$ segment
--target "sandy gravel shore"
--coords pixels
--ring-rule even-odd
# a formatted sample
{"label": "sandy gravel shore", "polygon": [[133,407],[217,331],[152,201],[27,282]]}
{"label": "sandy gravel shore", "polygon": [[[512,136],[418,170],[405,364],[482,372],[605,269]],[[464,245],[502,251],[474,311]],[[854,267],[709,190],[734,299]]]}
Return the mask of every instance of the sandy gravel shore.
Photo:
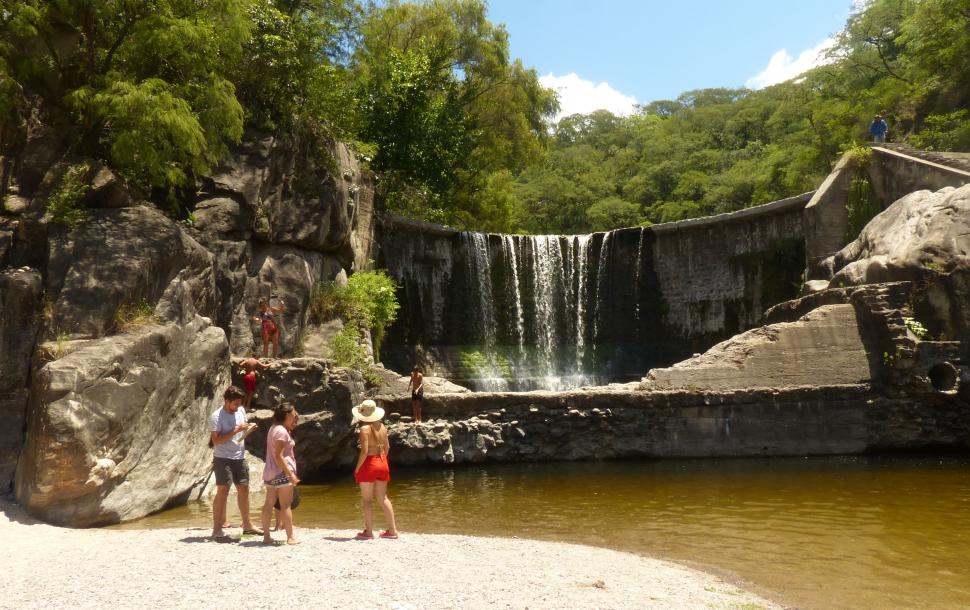
{"label": "sandy gravel shore", "polygon": [[779,607],[716,577],[674,564],[606,549],[529,540],[440,535],[403,534],[400,540],[354,541],[350,530],[297,529],[302,545],[264,547],[258,538],[244,538],[239,543],[223,544],[209,541],[205,529],[172,529],[137,531],[71,530],[41,524],[29,518],[17,507],[0,502],[0,608],[341,608],[350,607],[404,609],[433,608],[729,608],[749,610]]}

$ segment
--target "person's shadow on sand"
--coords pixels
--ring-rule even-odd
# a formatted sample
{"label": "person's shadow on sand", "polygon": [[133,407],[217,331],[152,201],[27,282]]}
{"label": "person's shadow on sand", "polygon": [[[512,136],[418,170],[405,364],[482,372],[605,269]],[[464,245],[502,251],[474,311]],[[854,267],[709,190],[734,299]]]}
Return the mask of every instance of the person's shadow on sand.
{"label": "person's shadow on sand", "polygon": [[325,540],[335,542],[347,542],[354,541],[357,539],[353,537],[346,537],[328,536],[323,538]]}

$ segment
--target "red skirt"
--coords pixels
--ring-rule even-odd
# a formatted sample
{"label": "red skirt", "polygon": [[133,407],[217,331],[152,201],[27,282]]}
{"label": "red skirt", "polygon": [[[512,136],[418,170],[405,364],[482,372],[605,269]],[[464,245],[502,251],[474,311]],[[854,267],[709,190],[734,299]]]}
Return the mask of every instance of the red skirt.
{"label": "red skirt", "polygon": [[390,481],[389,467],[387,459],[385,455],[368,455],[365,459],[359,470],[355,473],[355,481],[358,483],[369,483],[377,481]]}
{"label": "red skirt", "polygon": [[255,392],[256,386],[256,372],[249,373],[243,375],[244,388],[247,393],[251,393]]}
{"label": "red skirt", "polygon": [[273,321],[264,319],[262,322],[262,331],[264,335],[268,336],[272,336],[276,334],[277,330],[277,325]]}

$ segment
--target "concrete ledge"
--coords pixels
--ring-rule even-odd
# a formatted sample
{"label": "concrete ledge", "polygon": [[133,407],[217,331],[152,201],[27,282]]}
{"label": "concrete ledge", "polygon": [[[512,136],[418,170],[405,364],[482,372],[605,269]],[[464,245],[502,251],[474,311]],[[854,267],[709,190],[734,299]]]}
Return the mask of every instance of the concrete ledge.
{"label": "concrete ledge", "polygon": [[651,225],[648,230],[659,233],[706,227],[711,225],[751,219],[753,217],[774,214],[803,209],[814,195],[815,191],[810,192],[760,205],[742,209],[737,211],[661,224]]}

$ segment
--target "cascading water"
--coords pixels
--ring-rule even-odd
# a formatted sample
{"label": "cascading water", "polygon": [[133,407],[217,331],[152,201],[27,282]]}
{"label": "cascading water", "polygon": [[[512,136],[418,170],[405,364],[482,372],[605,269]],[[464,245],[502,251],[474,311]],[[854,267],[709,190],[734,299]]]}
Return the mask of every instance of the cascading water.
{"label": "cascading water", "polygon": [[650,325],[641,314],[641,296],[656,293],[644,286],[652,281],[640,270],[650,268],[639,260],[650,252],[642,229],[627,229],[614,232],[571,236],[516,236],[464,232],[459,234],[413,237],[391,244],[395,255],[384,264],[401,285],[402,313],[385,343],[401,350],[398,356],[391,346],[385,358],[395,365],[408,368],[418,350],[436,364],[436,372],[478,390],[568,389],[590,384],[638,378],[650,362],[642,341],[650,335]]}

